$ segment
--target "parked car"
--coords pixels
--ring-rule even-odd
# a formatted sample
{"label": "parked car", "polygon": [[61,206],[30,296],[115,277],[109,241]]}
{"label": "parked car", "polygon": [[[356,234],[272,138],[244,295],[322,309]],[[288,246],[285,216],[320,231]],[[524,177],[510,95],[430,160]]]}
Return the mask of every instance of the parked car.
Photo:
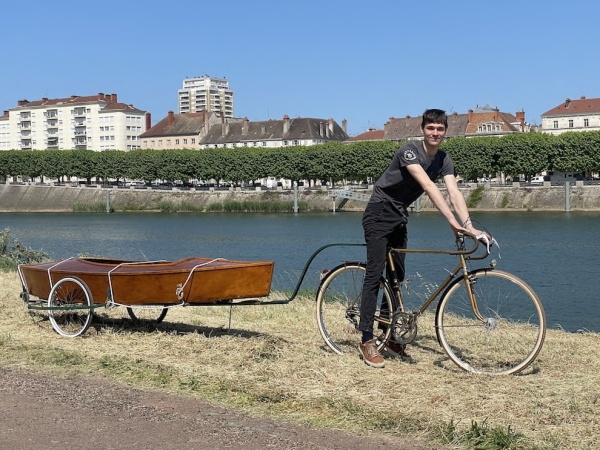
{"label": "parked car", "polygon": [[544,181],[544,177],[542,176],[536,176],[532,177],[530,184],[533,185],[543,185]]}

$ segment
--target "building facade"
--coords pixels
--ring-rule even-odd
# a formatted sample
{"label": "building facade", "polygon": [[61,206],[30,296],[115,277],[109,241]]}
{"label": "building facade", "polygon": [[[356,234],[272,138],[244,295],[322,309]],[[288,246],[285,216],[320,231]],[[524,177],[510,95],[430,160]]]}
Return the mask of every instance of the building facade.
{"label": "building facade", "polygon": [[[448,115],[448,128],[446,137],[501,136],[510,134],[530,131],[531,127],[525,120],[525,111],[519,111],[514,115],[486,105],[482,107],[478,106],[475,110],[469,109],[466,114],[453,113]],[[405,140],[422,139],[423,135],[420,129],[422,116],[413,117],[407,116],[403,118],[391,117],[384,127],[385,140]]]}
{"label": "building facade", "polygon": [[250,121],[246,118],[223,118],[214,113],[205,111],[198,113],[179,114],[169,111],[168,116],[140,136],[141,148],[158,149],[177,149],[181,148],[196,149],[250,147],[274,148],[289,146],[306,146],[319,144],[331,141],[345,141],[348,137],[346,130],[346,120],[341,127],[332,119],[300,118],[290,119],[286,114],[282,120]]}
{"label": "building facade", "polygon": [[229,87],[229,82],[224,78],[217,78],[206,75],[201,77],[187,78],[183,80],[183,87],[178,92],[179,114],[190,113],[199,113],[204,110],[218,113],[226,118],[234,118],[234,96],[233,92]]}
{"label": "building facade", "polygon": [[221,121],[220,117],[213,112],[205,111],[197,113],[184,113],[177,114],[170,110],[166,117],[161,120],[155,125],[140,135],[140,140],[141,148],[148,149],[162,150],[167,149],[201,149],[200,143],[202,138],[207,135],[209,129],[213,126],[220,125]]}
{"label": "building facade", "polygon": [[578,100],[572,100],[568,98],[562,103],[546,112],[542,116],[542,127],[541,131],[545,133],[557,135],[567,132],[580,131],[596,131],[600,130],[600,98],[587,99],[583,96]]}
{"label": "building facade", "polygon": [[119,102],[116,94],[99,94],[92,96],[75,96],[54,99],[44,98],[36,101],[20,100],[17,107],[6,110],[0,118],[0,150],[89,149],[99,151],[108,149],[129,150],[140,148],[139,136],[149,127],[150,115],[132,105]]}
{"label": "building facade", "polygon": [[222,120],[221,125],[211,127],[200,143],[200,148],[221,148],[252,147],[273,148],[291,146],[308,146],[326,143],[332,141],[345,141],[348,137],[346,130],[346,121],[342,120],[342,126],[338,125],[333,119],[305,118],[296,118],[290,119],[286,114],[281,120],[250,121],[246,118],[234,122]]}

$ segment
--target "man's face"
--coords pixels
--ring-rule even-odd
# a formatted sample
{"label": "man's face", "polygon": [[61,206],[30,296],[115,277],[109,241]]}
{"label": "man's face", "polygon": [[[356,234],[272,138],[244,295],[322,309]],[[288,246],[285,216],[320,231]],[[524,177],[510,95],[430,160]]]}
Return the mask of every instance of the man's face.
{"label": "man's face", "polygon": [[445,136],[446,132],[446,128],[444,124],[438,123],[430,123],[425,125],[424,129],[422,129],[424,135],[424,139],[427,145],[435,147],[439,146],[442,142]]}

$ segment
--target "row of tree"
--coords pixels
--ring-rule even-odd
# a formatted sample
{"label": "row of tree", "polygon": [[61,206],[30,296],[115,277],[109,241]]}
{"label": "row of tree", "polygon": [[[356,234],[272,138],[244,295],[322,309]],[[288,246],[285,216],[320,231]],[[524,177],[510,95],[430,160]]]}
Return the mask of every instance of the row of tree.
{"label": "row of tree", "polygon": [[[58,150],[26,151],[18,150],[0,151],[0,172],[5,178],[18,176],[34,179],[42,176],[52,179],[62,179],[66,177],[76,177],[89,181],[106,182],[111,179],[159,180],[222,180],[236,183],[270,177],[298,180],[318,180],[329,181],[377,179],[386,168],[400,143],[387,141],[369,141],[346,144],[335,142],[306,147],[260,148],[224,148],[200,150],[142,150],[126,151]],[[468,180],[501,173],[508,177],[524,175],[529,176],[548,170],[579,172],[600,172],[600,131],[554,135],[535,133],[514,134],[502,137],[451,138],[445,141],[442,148],[451,155],[456,167],[457,174]]]}

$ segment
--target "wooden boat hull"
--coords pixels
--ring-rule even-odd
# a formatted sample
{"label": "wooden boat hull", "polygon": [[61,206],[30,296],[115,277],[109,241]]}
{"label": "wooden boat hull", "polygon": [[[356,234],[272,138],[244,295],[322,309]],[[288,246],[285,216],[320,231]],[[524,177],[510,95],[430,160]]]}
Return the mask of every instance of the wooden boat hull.
{"label": "wooden boat hull", "polygon": [[238,299],[264,297],[269,295],[274,265],[274,261],[239,261],[194,257],[173,262],[165,261],[150,262],[95,258],[72,258],[65,260],[39,264],[24,264],[19,266],[19,272],[24,289],[30,295],[43,299],[47,299],[53,285],[61,279],[68,277],[78,277],[89,287],[95,305],[110,302],[122,305],[148,305],[207,304]]}

